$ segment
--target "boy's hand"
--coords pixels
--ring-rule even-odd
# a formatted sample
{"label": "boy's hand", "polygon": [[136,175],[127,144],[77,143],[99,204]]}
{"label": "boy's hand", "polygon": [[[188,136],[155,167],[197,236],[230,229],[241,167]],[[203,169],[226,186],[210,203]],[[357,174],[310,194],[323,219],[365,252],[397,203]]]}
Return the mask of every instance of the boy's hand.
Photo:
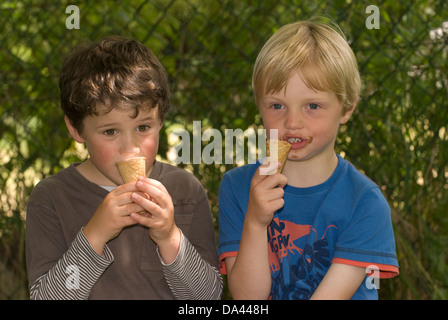
{"label": "boy's hand", "polygon": [[119,234],[124,227],[135,224],[135,221],[130,217],[130,213],[142,211],[142,207],[131,200],[131,194],[137,190],[134,183],[129,183],[117,187],[107,195],[98,207],[89,221],[83,230],[84,234],[89,241],[93,249],[101,256],[105,244]]}
{"label": "boy's hand", "polygon": [[259,226],[266,228],[271,222],[275,211],[283,207],[284,203],[283,197],[284,193],[283,187],[287,184],[287,178],[282,174],[272,174],[268,173],[268,170],[275,170],[282,165],[279,162],[278,166],[273,166],[272,163],[265,163],[259,167],[252,178],[247,215],[246,217]]}
{"label": "boy's hand", "polygon": [[[159,247],[159,252],[165,263],[169,263],[173,261],[177,255],[180,242],[180,232],[174,221],[174,208],[172,199],[165,187],[158,181],[153,179],[141,177],[136,184],[137,189],[141,192],[134,192],[130,198],[148,212],[145,214],[139,214],[135,213],[131,214],[131,218],[136,222],[149,228],[149,234],[151,238]],[[142,196],[142,193],[150,197]]]}

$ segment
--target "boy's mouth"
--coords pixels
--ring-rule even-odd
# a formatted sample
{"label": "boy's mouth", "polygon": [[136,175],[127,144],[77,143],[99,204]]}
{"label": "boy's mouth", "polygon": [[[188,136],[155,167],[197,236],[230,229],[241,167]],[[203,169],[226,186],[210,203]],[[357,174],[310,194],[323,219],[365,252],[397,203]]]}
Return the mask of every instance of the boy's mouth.
{"label": "boy's mouth", "polygon": [[291,144],[299,142],[301,142],[304,140],[301,138],[288,138],[287,141]]}
{"label": "boy's mouth", "polygon": [[299,149],[303,148],[312,142],[313,138],[311,137],[286,137],[284,140],[291,144],[291,149]]}

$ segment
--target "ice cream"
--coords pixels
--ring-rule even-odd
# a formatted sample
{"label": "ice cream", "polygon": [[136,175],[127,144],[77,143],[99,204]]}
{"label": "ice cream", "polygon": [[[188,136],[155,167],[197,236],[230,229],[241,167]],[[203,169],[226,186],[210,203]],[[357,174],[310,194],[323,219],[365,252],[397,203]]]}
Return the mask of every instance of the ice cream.
{"label": "ice cream", "polygon": [[[145,165],[146,157],[136,157],[132,158],[116,163],[124,183],[135,182],[142,176],[146,176],[146,172]],[[145,211],[139,212],[139,214],[147,216],[150,215]],[[147,199],[150,199],[149,195],[148,196],[145,192],[144,195]]]}
{"label": "ice cream", "polygon": [[146,157],[136,157],[132,158],[116,163],[124,183],[136,182],[140,176],[146,176],[146,170],[145,165]]}
{"label": "ice cream", "polygon": [[287,158],[289,151],[291,147],[289,143],[285,141],[281,140],[273,139],[268,139],[266,142],[266,153],[269,161],[277,161],[281,162],[281,167],[277,169],[277,173],[281,173],[282,170]]}

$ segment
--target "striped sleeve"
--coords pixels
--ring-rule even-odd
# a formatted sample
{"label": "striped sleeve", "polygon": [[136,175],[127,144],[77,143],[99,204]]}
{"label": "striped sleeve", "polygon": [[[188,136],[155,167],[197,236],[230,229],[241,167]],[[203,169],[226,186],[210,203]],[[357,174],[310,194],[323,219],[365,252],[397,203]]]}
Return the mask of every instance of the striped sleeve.
{"label": "striped sleeve", "polygon": [[159,254],[159,258],[162,264],[163,272],[168,285],[176,299],[181,300],[204,300],[208,299],[212,300],[216,300],[220,299],[223,285],[221,276],[218,269],[212,266],[201,257],[195,248],[181,232],[181,241],[178,254],[175,260],[170,264],[165,264]]}
{"label": "striped sleeve", "polygon": [[105,245],[103,256],[99,256],[92,248],[81,229],[67,251],[54,267],[37,279],[30,287],[30,300],[83,300],[87,299],[92,288],[103,273],[112,262],[114,258],[108,247]]}

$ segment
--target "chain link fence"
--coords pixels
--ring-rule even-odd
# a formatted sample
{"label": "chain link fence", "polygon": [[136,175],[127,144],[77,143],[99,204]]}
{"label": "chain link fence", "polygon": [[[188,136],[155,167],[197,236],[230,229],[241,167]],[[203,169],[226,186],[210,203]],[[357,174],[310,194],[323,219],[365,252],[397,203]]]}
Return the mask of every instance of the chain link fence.
{"label": "chain link fence", "polygon": [[[59,104],[58,74],[62,59],[78,43],[112,34],[119,34],[137,39],[152,49],[166,67],[170,80],[174,108],[162,130],[159,153],[161,159],[169,162],[170,132],[179,126],[192,131],[193,120],[201,120],[202,129],[260,128],[262,124],[251,91],[251,72],[256,56],[264,42],[282,25],[316,15],[330,18],[338,23],[346,34],[358,60],[363,80],[362,96],[355,113],[347,126],[342,127],[337,142],[338,152],[361,169],[379,185],[391,206],[401,273],[399,277],[381,282],[380,297],[386,299],[448,299],[448,215],[448,147],[448,63],[448,2],[440,0],[392,1],[303,1],[295,0],[235,1],[213,0],[47,1],[41,0],[13,1],[3,0],[0,5],[0,118],[0,299],[28,299],[24,237],[26,205],[29,194],[37,182],[76,161],[83,161],[87,156],[83,146],[74,143],[66,130]],[[217,229],[217,192],[222,174],[236,164],[202,164],[181,164],[196,175],[207,189]],[[228,292],[224,292],[224,298],[230,298]]]}

